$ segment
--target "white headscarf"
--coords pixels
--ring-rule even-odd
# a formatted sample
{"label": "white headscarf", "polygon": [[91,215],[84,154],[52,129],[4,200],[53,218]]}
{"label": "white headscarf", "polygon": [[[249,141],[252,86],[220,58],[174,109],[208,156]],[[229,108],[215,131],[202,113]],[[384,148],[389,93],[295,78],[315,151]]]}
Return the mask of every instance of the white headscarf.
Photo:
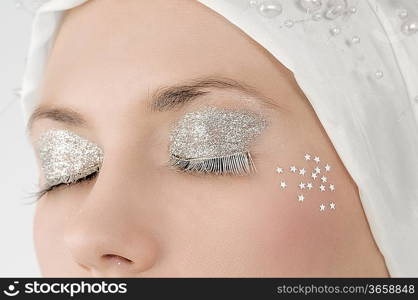
{"label": "white headscarf", "polygon": [[[375,240],[384,258],[391,277],[418,277],[418,31],[418,0],[368,0],[362,1],[340,0],[198,0],[203,4],[223,16],[260,44],[292,72],[298,84],[310,102],[345,166],[358,186],[363,207]],[[21,99],[26,119],[36,106],[38,88],[51,45],[62,16],[63,11],[79,5],[89,0],[50,0],[38,9],[33,22],[32,35],[22,87]],[[322,4],[318,10],[314,10],[315,4]]]}

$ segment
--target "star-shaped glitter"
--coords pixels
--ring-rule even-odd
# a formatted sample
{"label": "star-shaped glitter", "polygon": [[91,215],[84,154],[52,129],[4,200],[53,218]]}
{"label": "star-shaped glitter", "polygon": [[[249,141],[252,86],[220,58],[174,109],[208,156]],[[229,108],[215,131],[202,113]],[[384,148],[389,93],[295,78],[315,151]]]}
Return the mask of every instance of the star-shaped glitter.
{"label": "star-shaped glitter", "polygon": [[335,186],[332,184],[330,184],[329,187],[330,191],[335,191]]}
{"label": "star-shaped glitter", "polygon": [[280,186],[282,189],[286,188],[287,186],[287,184],[283,181],[281,181]]}
{"label": "star-shaped glitter", "polygon": [[317,164],[318,163],[320,162],[320,158],[317,156],[315,156],[314,160]]}
{"label": "star-shaped glitter", "polygon": [[291,172],[296,173],[297,168],[295,166],[291,166],[290,169]]}
{"label": "star-shaped glitter", "polygon": [[322,182],[325,182],[323,183],[327,182],[327,177],[323,176],[321,178]]}
{"label": "star-shaped glitter", "polygon": [[276,167],[276,172],[280,174],[281,173],[283,173],[283,169],[279,167],[277,169]]}
{"label": "star-shaped glitter", "polygon": [[299,185],[300,190],[301,189],[305,189],[305,183],[301,182]]}
{"label": "star-shaped glitter", "polygon": [[325,167],[326,172],[329,172],[331,169],[331,167],[328,163]]}
{"label": "star-shaped glitter", "polygon": [[325,190],[325,186],[321,184],[319,188],[321,191],[322,192],[326,191]]}
{"label": "star-shaped glitter", "polygon": [[299,170],[299,174],[303,176],[304,176],[306,172],[307,171],[303,168]]}
{"label": "star-shaped glitter", "polygon": [[304,195],[298,195],[298,200],[299,202],[303,202],[304,200]]}
{"label": "star-shaped glitter", "polygon": [[311,176],[314,180],[315,179],[317,178],[317,174],[316,173],[312,173]]}
{"label": "star-shaped glitter", "polygon": [[305,154],[304,159],[305,157],[306,162],[307,161],[311,160],[311,156],[309,154]]}
{"label": "star-shaped glitter", "polygon": [[313,186],[311,182],[308,182],[306,186],[309,190],[312,189]]}
{"label": "star-shaped glitter", "polygon": [[320,211],[324,211],[325,210],[325,206],[326,205],[322,204],[320,206]]}
{"label": "star-shaped glitter", "polygon": [[330,209],[336,210],[334,209],[336,209],[335,206],[336,204],[332,202],[331,204],[330,202]]}
{"label": "star-shaped glitter", "polygon": [[315,169],[315,172],[319,174],[321,171],[322,170],[318,167],[315,167],[314,171]]}

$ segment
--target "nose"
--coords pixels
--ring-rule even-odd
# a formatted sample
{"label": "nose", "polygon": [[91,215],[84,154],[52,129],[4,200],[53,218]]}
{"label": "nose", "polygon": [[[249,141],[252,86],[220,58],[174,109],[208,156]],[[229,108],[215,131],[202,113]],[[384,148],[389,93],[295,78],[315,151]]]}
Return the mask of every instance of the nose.
{"label": "nose", "polygon": [[136,277],[150,269],[155,263],[158,251],[157,244],[152,235],[141,222],[141,216],[129,200],[127,195],[120,195],[116,197],[114,193],[102,189],[101,193],[93,191],[96,187],[90,191],[90,196],[84,200],[77,213],[70,217],[64,231],[64,242],[75,263],[95,277]]}
{"label": "nose", "polygon": [[128,236],[125,232],[119,231],[108,223],[105,228],[98,224],[81,225],[79,222],[77,225],[73,226],[70,233],[66,233],[65,238],[65,242],[70,253],[76,263],[94,277],[136,277],[152,268],[156,259],[157,248],[153,240],[140,233],[134,237],[131,231]]}

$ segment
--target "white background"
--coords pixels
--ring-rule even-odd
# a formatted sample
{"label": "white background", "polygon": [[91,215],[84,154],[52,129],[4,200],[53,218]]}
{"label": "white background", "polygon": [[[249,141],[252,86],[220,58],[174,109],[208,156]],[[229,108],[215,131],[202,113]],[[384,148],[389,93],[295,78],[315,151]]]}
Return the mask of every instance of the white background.
{"label": "white background", "polygon": [[29,42],[31,22],[33,15],[24,4],[19,8],[16,0],[0,0],[0,240],[0,277],[36,277],[40,275],[35,256],[32,235],[32,223],[35,205],[26,203],[34,201],[28,196],[36,190],[37,170],[34,155],[26,137],[20,104],[13,92],[14,89],[19,87],[23,72],[26,53]]}

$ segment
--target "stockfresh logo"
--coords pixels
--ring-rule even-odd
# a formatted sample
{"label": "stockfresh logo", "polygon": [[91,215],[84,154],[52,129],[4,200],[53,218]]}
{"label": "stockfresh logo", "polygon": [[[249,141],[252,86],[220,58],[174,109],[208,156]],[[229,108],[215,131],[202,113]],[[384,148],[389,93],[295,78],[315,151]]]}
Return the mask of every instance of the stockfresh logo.
{"label": "stockfresh logo", "polygon": [[14,281],[13,284],[8,285],[8,288],[2,292],[6,295],[12,297],[18,295],[20,292],[17,288],[16,286],[19,284],[19,281]]}

